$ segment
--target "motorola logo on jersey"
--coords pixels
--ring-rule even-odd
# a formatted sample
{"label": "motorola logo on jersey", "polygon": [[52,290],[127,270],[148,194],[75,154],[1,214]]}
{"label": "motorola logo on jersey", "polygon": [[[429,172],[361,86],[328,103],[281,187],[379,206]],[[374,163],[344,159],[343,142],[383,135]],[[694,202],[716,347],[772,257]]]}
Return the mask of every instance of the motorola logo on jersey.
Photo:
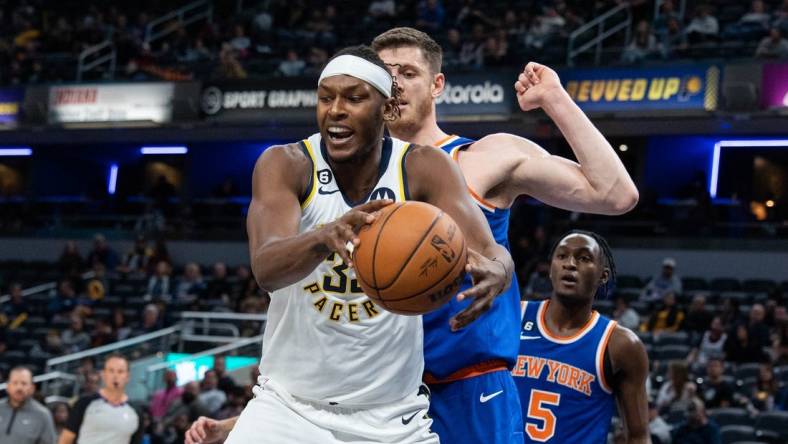
{"label": "motorola logo on jersey", "polygon": [[369,200],[375,200],[386,199],[395,200],[395,193],[390,189],[386,187],[382,187],[373,191],[371,195]]}
{"label": "motorola logo on jersey", "polygon": [[317,172],[317,176],[319,183],[323,184],[327,184],[331,182],[332,180],[332,174],[330,170],[331,169],[323,169]]}

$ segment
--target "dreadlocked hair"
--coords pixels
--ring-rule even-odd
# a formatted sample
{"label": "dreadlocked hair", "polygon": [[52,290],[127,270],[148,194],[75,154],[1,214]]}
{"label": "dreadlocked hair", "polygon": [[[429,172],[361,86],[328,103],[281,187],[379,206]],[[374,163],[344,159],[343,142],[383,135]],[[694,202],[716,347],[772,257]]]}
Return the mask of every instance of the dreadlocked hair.
{"label": "dreadlocked hair", "polygon": [[[370,62],[384,69],[385,71],[390,73],[389,68],[372,48],[366,45],[357,45],[344,48],[335,53],[326,64],[335,58],[344,55],[350,55],[358,57]],[[391,96],[394,100],[393,112],[397,120],[401,114],[399,109],[400,95],[400,89],[396,81],[396,77],[392,76]]]}
{"label": "dreadlocked hair", "polygon": [[607,299],[612,291],[615,287],[616,275],[616,270],[615,263],[612,252],[606,239],[600,235],[594,232],[584,230],[574,229],[564,234],[557,239],[550,250],[549,259],[551,260],[559,243],[568,236],[573,235],[584,235],[593,238],[600,247],[602,254],[601,259],[604,267],[609,268],[609,275],[607,280],[604,285],[599,287],[595,296],[598,299]]}

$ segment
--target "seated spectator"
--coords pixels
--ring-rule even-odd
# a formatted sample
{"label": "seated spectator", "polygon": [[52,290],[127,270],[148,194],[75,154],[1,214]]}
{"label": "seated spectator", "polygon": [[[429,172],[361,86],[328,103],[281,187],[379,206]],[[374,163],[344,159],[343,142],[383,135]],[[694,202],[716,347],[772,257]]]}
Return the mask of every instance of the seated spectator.
{"label": "seated spectator", "polygon": [[645,330],[653,333],[670,332],[676,332],[681,325],[685,316],[682,310],[677,306],[675,294],[672,291],[664,294],[662,304],[658,311],[652,314],[649,320],[645,325]]}
{"label": "seated spectator", "polygon": [[133,247],[124,257],[121,264],[118,267],[118,272],[126,274],[141,274],[146,272],[148,266],[148,262],[153,252],[147,245],[147,241],[144,236],[140,235],[136,239]]}
{"label": "seated spectator", "polygon": [[715,357],[708,360],[706,367],[706,376],[703,380],[703,382],[698,388],[698,395],[704,402],[706,408],[714,408],[729,407],[733,406],[734,399],[735,387],[724,380],[724,368],[722,358]]}
{"label": "seated spectator", "polygon": [[213,369],[216,374],[218,381],[217,387],[226,393],[229,393],[232,388],[236,386],[235,381],[227,374],[226,369],[226,360],[225,356],[221,355],[214,356],[214,362]]}
{"label": "seated spectator", "polygon": [[237,416],[242,412],[248,400],[244,388],[239,386],[234,386],[228,393],[228,399],[224,406],[220,409],[216,415],[216,419],[225,419]]}
{"label": "seated spectator", "polygon": [[100,388],[101,374],[97,371],[92,371],[86,375],[84,381],[80,387],[80,391],[79,396],[84,396],[94,394],[98,392]]}
{"label": "seated spectator", "polygon": [[424,30],[428,33],[437,31],[442,27],[445,16],[445,11],[443,6],[441,0],[421,0],[417,7],[417,16],[416,27]]}
{"label": "seated spectator", "polygon": [[653,444],[671,444],[671,433],[672,427],[660,416],[655,403],[650,401],[648,405],[649,407],[649,431],[651,438]]}
{"label": "seated spectator", "polygon": [[251,44],[251,40],[246,34],[244,26],[240,24],[236,24],[233,29],[233,38],[229,42],[230,46],[235,50],[241,59],[246,58],[250,52]]}
{"label": "seated spectator", "polygon": [[679,20],[681,19],[680,15],[676,12],[673,0],[664,0],[660,2],[659,10],[660,8],[659,16],[654,20],[653,25],[654,29],[658,32],[662,32],[666,30],[670,21],[673,20]]}
{"label": "seated spectator", "polygon": [[280,74],[286,77],[296,77],[302,75],[306,67],[306,62],[301,58],[296,50],[292,49],[287,51],[285,59],[279,65],[278,70]]}
{"label": "seated spectator", "polygon": [[68,403],[64,402],[57,402],[50,407],[54,423],[57,439],[59,439],[63,429],[65,428],[70,410]]}
{"label": "seated spectator", "polygon": [[443,65],[444,69],[459,66],[460,62],[460,57],[463,46],[461,35],[458,29],[454,28],[450,28],[447,32],[446,37],[446,41],[442,44],[443,52]]}
{"label": "seated spectator", "polygon": [[673,430],[673,444],[722,444],[720,429],[714,420],[708,417],[702,401],[694,397],[688,404],[686,410],[686,421]]}
{"label": "seated spectator", "polygon": [[205,287],[202,278],[200,268],[196,263],[193,262],[188,264],[184,268],[184,273],[177,285],[175,294],[178,301],[193,301],[204,291]]}
{"label": "seated spectator", "polygon": [[778,393],[778,381],[774,374],[774,368],[769,364],[764,364],[760,366],[759,373],[756,384],[749,399],[750,405],[755,411],[761,412],[773,410],[775,405],[775,398]]}
{"label": "seated spectator", "polygon": [[686,316],[682,324],[681,329],[693,334],[696,339],[710,328],[711,323],[714,317],[714,314],[706,308],[706,298],[701,295],[696,295],[687,311]]}
{"label": "seated spectator", "polygon": [[162,323],[160,317],[160,310],[155,304],[149,304],[144,307],[142,318],[142,322],[139,328],[135,329],[133,336],[139,336],[145,334],[154,332],[162,328]]}
{"label": "seated spectator", "polygon": [[394,18],[396,14],[396,4],[394,0],[374,0],[370,2],[367,12],[370,17],[377,20],[388,19]]}
{"label": "seated spectator", "polygon": [[165,371],[163,376],[165,387],[154,393],[150,403],[150,412],[154,420],[158,420],[164,417],[172,404],[183,395],[183,389],[177,386],[177,374],[171,370]]}
{"label": "seated spectator", "polygon": [[150,275],[151,274],[155,273],[157,265],[162,261],[172,264],[172,261],[170,256],[168,250],[166,243],[163,237],[159,237],[155,242],[150,259],[148,262],[147,271]]}
{"label": "seated spectator", "polygon": [[725,298],[722,303],[722,312],[720,316],[723,326],[729,327],[737,325],[745,321],[743,314],[741,313],[739,299],[731,298]]}
{"label": "seated spectator", "polygon": [[151,301],[149,300],[169,302],[172,298],[172,294],[174,286],[170,276],[171,272],[171,268],[169,263],[165,261],[161,261],[157,263],[155,274],[149,278],[148,286],[145,296],[145,300]]}
{"label": "seated spectator", "polygon": [[765,322],[765,308],[760,302],[752,305],[749,315],[748,330],[750,339],[759,347],[766,347],[771,344],[770,337],[770,330],[768,326]]}
{"label": "seated spectator", "polygon": [[229,299],[232,292],[232,287],[227,278],[227,268],[225,264],[219,261],[218,263],[214,264],[212,278],[206,285],[205,298],[209,300],[221,300],[229,304]]}
{"label": "seated spectator", "polygon": [[729,335],[725,343],[724,349],[726,354],[726,360],[734,363],[765,362],[768,360],[768,356],[764,353],[763,349],[750,338],[748,329],[745,324],[740,324],[734,329],[735,334]]}
{"label": "seated spectator", "polygon": [[198,399],[207,409],[210,413],[212,415],[219,411],[219,410],[225,402],[227,397],[224,391],[218,389],[218,379],[215,371],[211,370],[207,370],[203,378],[201,392],[198,397]]}
{"label": "seated spectator", "polygon": [[73,287],[72,282],[68,279],[62,279],[58,284],[57,290],[47,305],[47,315],[52,319],[57,317],[61,317],[65,314],[69,313],[76,308],[78,302],[76,292]]}
{"label": "seated spectator", "polygon": [[681,294],[683,289],[680,277],[675,273],[676,261],[672,258],[665,258],[662,263],[661,273],[652,278],[643,289],[643,299],[649,302],[655,302],[663,299],[666,293],[670,293]]}
{"label": "seated spectator", "polygon": [[24,300],[22,293],[22,285],[18,283],[12,283],[9,288],[10,301],[0,307],[0,328],[6,328],[9,330],[13,330],[23,325],[31,313],[31,308],[28,303]]}
{"label": "seated spectator", "polygon": [[708,330],[704,332],[699,345],[693,349],[688,357],[688,362],[697,366],[702,367],[706,365],[710,358],[724,356],[724,348],[728,335],[725,333],[720,316],[714,317]]}
{"label": "seated spectator", "polygon": [[175,400],[170,404],[166,414],[162,419],[162,423],[166,425],[174,421],[180,415],[186,415],[191,422],[202,416],[206,416],[212,414],[199,399],[200,391],[199,385],[195,382],[191,382],[184,385],[181,397]]}
{"label": "seated spectator", "polygon": [[659,33],[661,40],[661,44],[664,55],[662,57],[667,58],[673,55],[680,56],[684,54],[688,46],[687,38],[679,19],[675,18],[670,18],[667,22],[666,28]]}
{"label": "seated spectator", "polygon": [[247,78],[247,73],[238,59],[236,53],[229,44],[225,43],[219,53],[219,65],[213,74],[212,77],[219,80],[239,80]]}
{"label": "seated spectator", "polygon": [[711,15],[711,11],[709,5],[701,5],[696,10],[695,16],[685,30],[689,42],[693,44],[715,40],[719,32],[719,24],[716,18]]}
{"label": "seated spectator", "polygon": [[100,234],[96,234],[94,237],[94,246],[88,256],[87,261],[90,266],[97,262],[103,263],[105,269],[114,270],[116,267],[118,262],[116,253],[109,246],[104,236]]}
{"label": "seated spectator", "polygon": [[626,297],[622,296],[618,296],[615,300],[616,305],[614,310],[613,317],[620,325],[630,329],[636,332],[640,324],[640,318],[637,312],[631,308]]}
{"label": "seated spectator", "polygon": [[91,338],[84,330],[84,325],[82,317],[77,315],[71,315],[71,325],[61,333],[61,339],[65,353],[74,353],[88,349],[91,343]]}
{"label": "seated spectator", "polygon": [[116,308],[113,312],[112,323],[112,327],[114,336],[116,341],[121,341],[127,339],[131,336],[132,330],[127,324],[126,326],[125,316],[122,309]]}
{"label": "seated spectator", "polygon": [[689,372],[686,363],[679,361],[672,361],[669,366],[667,378],[660,388],[657,395],[655,403],[660,412],[664,412],[688,402],[695,396],[697,388],[695,384],[689,380]]}
{"label": "seated spectator", "polygon": [[775,331],[773,336],[771,352],[773,361],[776,366],[781,366],[788,365],[788,309],[784,306],[780,306],[775,309]]}
{"label": "seated spectator", "polygon": [[531,27],[525,37],[525,42],[526,46],[536,49],[542,49],[549,40],[560,33],[566,23],[565,19],[559,15],[554,7],[543,7],[543,14],[534,17]]}
{"label": "seated spectator", "polygon": [[529,278],[525,288],[525,294],[528,298],[537,299],[545,299],[550,297],[553,289],[549,274],[550,263],[546,261],[540,261],[536,264],[536,268]]}
{"label": "seated spectator", "polygon": [[468,68],[479,68],[483,66],[485,34],[484,26],[481,24],[477,24],[473,26],[470,39],[465,40],[462,45],[459,57],[459,63],[461,67]]}
{"label": "seated spectator", "polygon": [[738,23],[741,24],[755,24],[764,29],[764,30],[768,29],[771,18],[770,15],[766,12],[766,8],[762,0],[754,0],[751,4],[751,9],[741,17]]}
{"label": "seated spectator", "polygon": [[761,40],[757,48],[754,56],[757,58],[768,59],[779,59],[788,58],[788,39],[783,37],[781,29],[777,27],[772,27],[769,32],[769,35]]}
{"label": "seated spectator", "polygon": [[66,242],[63,251],[58,260],[58,268],[65,276],[72,276],[80,274],[84,268],[84,261],[78,250],[75,242],[70,240]]}
{"label": "seated spectator", "polygon": [[622,62],[627,63],[634,64],[655,56],[661,56],[663,52],[661,45],[652,31],[649,23],[645,20],[641,20],[636,26],[634,35],[631,42],[625,47],[622,56]]}
{"label": "seated spectator", "polygon": [[108,318],[100,318],[96,320],[93,332],[91,334],[91,347],[97,347],[115,342],[115,337],[111,323]]}

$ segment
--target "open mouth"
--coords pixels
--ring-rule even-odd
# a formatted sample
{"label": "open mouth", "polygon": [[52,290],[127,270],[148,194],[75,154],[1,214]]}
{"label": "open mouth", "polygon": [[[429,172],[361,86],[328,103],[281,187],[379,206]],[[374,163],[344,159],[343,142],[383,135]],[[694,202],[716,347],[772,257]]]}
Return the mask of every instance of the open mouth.
{"label": "open mouth", "polygon": [[330,140],[335,143],[338,144],[346,142],[353,137],[354,131],[348,127],[338,126],[329,126],[327,129],[327,134]]}
{"label": "open mouth", "polygon": [[560,281],[565,285],[576,285],[578,281],[577,277],[574,275],[565,275],[560,278]]}

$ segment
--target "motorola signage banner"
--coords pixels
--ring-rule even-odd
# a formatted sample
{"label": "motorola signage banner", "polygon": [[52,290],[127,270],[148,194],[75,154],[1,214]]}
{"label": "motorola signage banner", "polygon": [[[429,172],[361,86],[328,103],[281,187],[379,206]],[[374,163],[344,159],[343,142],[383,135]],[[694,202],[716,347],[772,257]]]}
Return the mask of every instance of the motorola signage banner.
{"label": "motorola signage banner", "polygon": [[517,106],[514,87],[517,75],[513,72],[509,75],[504,73],[464,74],[447,74],[444,91],[437,99],[437,112],[440,119],[449,118],[456,116],[495,116],[508,117]]}
{"label": "motorola signage banner", "polygon": [[175,90],[174,83],[160,83],[112,84],[88,84],[50,87],[49,91],[48,104],[48,122],[54,124],[88,122],[145,122],[166,123],[172,119]]}
{"label": "motorola signage banner", "polygon": [[208,120],[236,121],[253,120],[305,122],[315,122],[315,109],[317,102],[316,87],[317,79],[297,78],[299,79],[279,79],[271,81],[257,81],[210,84],[204,86],[201,96],[201,111]]}

